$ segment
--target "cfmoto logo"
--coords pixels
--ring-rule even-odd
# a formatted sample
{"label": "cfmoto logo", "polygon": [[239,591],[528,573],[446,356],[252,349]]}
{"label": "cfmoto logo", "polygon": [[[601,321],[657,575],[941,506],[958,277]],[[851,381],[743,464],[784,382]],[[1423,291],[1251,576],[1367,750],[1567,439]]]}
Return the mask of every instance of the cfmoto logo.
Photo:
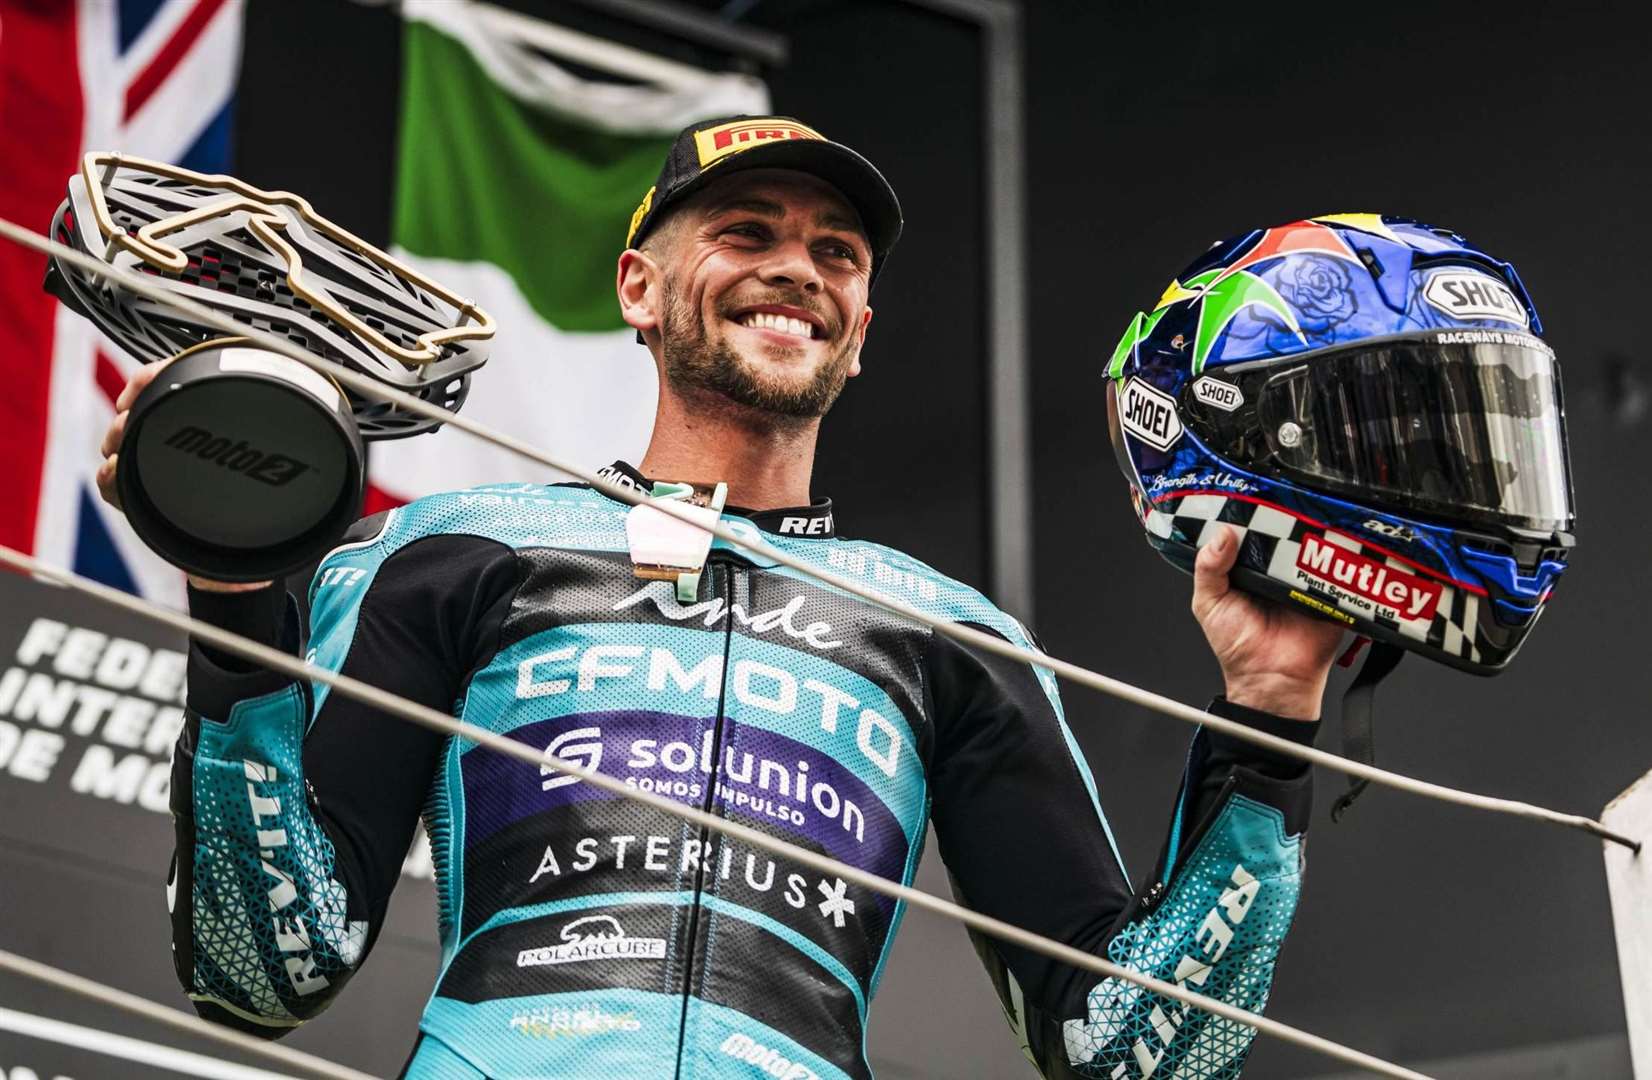
{"label": "cfmoto logo", "polygon": [[[592,726],[568,730],[558,735],[545,747],[544,754],[549,757],[556,757],[593,771],[599,770],[603,748],[600,727]],[[576,775],[565,775],[550,764],[542,764],[540,771],[543,777],[542,790],[547,791],[577,783],[581,778]]]}
{"label": "cfmoto logo", "polygon": [[232,442],[229,438],[215,435],[204,428],[185,426],[173,433],[162,445],[197,457],[271,486],[284,486],[313,467],[301,460],[282,454],[257,450],[243,440]]}

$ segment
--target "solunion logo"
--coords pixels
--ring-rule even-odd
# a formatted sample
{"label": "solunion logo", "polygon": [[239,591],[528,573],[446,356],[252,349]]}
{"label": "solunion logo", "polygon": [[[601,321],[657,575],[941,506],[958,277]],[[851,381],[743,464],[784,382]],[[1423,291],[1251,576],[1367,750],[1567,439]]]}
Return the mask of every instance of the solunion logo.
{"label": "solunion logo", "polygon": [[[603,749],[600,727],[593,726],[574,729],[559,734],[545,747],[544,754],[548,757],[556,757],[594,771],[599,770]],[[540,766],[542,778],[542,790],[547,791],[578,783],[581,777],[563,773],[548,763]]]}

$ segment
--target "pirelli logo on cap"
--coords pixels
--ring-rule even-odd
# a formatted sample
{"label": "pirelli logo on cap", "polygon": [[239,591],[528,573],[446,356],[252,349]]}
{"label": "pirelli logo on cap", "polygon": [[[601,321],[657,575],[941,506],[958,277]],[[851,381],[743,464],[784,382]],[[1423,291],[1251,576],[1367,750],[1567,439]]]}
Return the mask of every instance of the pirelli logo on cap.
{"label": "pirelli logo on cap", "polygon": [[825,141],[825,137],[815,130],[793,121],[775,118],[758,118],[741,120],[694,132],[700,167],[706,168],[728,156],[766,143],[794,139],[806,139]]}

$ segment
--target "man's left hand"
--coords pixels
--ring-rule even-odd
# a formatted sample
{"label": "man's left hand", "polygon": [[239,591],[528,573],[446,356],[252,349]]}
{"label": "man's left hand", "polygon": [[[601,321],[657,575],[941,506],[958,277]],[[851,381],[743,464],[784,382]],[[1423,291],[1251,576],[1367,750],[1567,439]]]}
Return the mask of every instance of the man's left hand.
{"label": "man's left hand", "polygon": [[1247,594],[1231,586],[1228,575],[1237,560],[1239,545],[1234,529],[1224,528],[1220,536],[1197,551],[1191,607],[1222,669],[1228,701],[1295,720],[1318,720],[1330,666],[1342,640],[1343,627]]}

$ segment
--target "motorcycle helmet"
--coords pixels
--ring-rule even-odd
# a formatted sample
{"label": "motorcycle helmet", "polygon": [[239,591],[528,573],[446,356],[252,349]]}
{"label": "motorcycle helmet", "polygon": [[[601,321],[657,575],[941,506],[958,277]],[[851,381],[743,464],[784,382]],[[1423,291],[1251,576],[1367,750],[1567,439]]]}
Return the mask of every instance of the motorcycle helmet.
{"label": "motorcycle helmet", "polygon": [[1482,675],[1496,674],[1510,662],[1545,609],[1573,546],[1574,518],[1560,373],[1530,297],[1514,269],[1449,230],[1374,213],[1330,215],[1254,231],[1212,246],[1172,281],[1152,310],[1135,315],[1107,366],[1109,431],[1147,539],[1168,561],[1190,572],[1198,548],[1229,524],[1242,535],[1233,581],[1240,588],[1340,623],[1376,642]]}

